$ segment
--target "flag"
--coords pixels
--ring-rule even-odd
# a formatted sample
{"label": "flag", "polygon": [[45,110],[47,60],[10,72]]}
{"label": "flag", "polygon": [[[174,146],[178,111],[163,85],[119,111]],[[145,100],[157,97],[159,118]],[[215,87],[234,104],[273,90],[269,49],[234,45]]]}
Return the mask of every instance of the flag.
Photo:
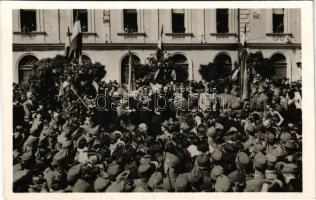
{"label": "flag", "polygon": [[77,20],[74,25],[72,32],[71,40],[70,43],[69,58],[71,59],[73,57],[77,59],[80,59],[82,52],[82,38],[81,27],[80,20]]}
{"label": "flag", "polygon": [[60,96],[64,95],[65,91],[65,90],[69,85],[70,84],[66,81],[65,81],[61,84],[60,85],[58,96]]}
{"label": "flag", "polygon": [[160,36],[158,42],[158,49],[162,49],[162,43],[163,31],[163,27],[162,25]]}
{"label": "flag", "polygon": [[171,74],[171,76],[174,82],[176,79],[176,71],[174,69]]}
{"label": "flag", "polygon": [[236,81],[237,80],[240,69],[240,67],[237,67],[232,74],[231,79],[231,80]]}
{"label": "flag", "polygon": [[156,80],[160,72],[160,69],[158,69],[155,74],[154,79],[155,80]]}
{"label": "flag", "polygon": [[241,75],[242,85],[241,89],[242,91],[242,100],[249,99],[249,76],[247,64],[247,52],[245,49],[242,55],[242,59],[241,66],[242,71]]}
{"label": "flag", "polygon": [[247,45],[246,44],[246,38],[247,24],[245,24],[244,29],[244,30],[241,37],[241,41],[240,41],[243,46]]}
{"label": "flag", "polygon": [[93,80],[92,83],[92,85],[95,89],[97,93],[99,89],[99,86],[97,82]]}
{"label": "flag", "polygon": [[128,81],[129,91],[132,91],[132,70],[133,60],[131,52],[130,54],[130,49],[129,51],[129,72]]}

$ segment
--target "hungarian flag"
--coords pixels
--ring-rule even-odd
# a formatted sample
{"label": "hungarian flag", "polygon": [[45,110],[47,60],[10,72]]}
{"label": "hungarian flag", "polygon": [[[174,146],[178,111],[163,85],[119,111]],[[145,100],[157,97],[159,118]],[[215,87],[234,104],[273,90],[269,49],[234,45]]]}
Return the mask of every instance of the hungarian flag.
{"label": "hungarian flag", "polygon": [[72,32],[71,40],[70,42],[69,57],[68,57],[69,59],[73,58],[80,59],[82,52],[82,38],[81,27],[80,20],[77,20],[74,25]]}
{"label": "hungarian flag", "polygon": [[240,67],[237,67],[232,74],[231,79],[231,80],[236,81],[238,79],[238,75],[240,70]]}

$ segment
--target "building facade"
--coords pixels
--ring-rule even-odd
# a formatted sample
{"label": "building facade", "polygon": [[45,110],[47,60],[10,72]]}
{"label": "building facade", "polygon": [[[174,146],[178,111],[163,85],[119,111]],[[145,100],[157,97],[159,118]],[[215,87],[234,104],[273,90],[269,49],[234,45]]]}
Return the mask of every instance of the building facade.
{"label": "building facade", "polygon": [[135,57],[134,61],[144,64],[149,56],[156,51],[159,39],[163,42],[164,47],[178,65],[183,67],[187,72],[185,79],[202,80],[199,72],[200,66],[213,62],[220,62],[226,67],[233,68],[235,63],[238,59],[238,45],[240,41],[246,41],[250,52],[262,51],[264,58],[270,58],[276,73],[275,78],[286,77],[293,81],[301,78],[301,16],[300,9],[279,9],[127,9],[121,10],[117,9],[103,10],[99,9],[83,10],[49,10],[45,9],[39,10],[13,10],[13,50],[14,82],[27,81],[31,64],[42,58],[54,57],[58,54],[64,54],[64,44],[69,33],[72,29],[75,19],[80,18],[83,36],[83,59],[89,59],[93,62],[99,62],[105,65],[107,73],[105,81],[114,80],[121,82],[126,82],[126,70],[128,51],[130,50]]}

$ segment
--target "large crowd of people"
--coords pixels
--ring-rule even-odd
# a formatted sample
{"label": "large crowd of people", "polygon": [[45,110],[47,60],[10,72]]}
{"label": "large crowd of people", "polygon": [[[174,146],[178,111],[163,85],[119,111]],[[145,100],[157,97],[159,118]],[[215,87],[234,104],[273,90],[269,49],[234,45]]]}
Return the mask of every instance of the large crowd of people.
{"label": "large crowd of people", "polygon": [[291,82],[285,79],[276,81],[264,79],[255,79],[249,86],[249,98],[244,99],[240,97],[240,88],[226,81],[199,82],[189,81],[182,83],[154,84],[138,86],[137,90],[129,92],[125,86],[114,81],[85,83],[82,88],[73,89],[65,84],[65,91],[58,94],[54,105],[47,105],[31,91],[23,90],[20,84],[14,84],[13,89],[13,163],[14,167],[13,188],[14,192],[302,192],[302,127],[301,104],[301,81]]}

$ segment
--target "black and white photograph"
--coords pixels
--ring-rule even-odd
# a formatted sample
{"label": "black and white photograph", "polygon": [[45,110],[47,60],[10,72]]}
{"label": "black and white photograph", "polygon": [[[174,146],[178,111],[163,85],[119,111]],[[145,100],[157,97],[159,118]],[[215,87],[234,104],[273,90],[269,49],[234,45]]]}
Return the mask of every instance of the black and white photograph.
{"label": "black and white photograph", "polygon": [[26,8],[12,9],[12,58],[6,58],[12,60],[12,82],[10,86],[12,94],[12,132],[5,133],[12,141],[11,153],[12,181],[10,190],[14,193],[113,193],[117,192],[214,193],[254,192],[275,193],[303,193],[303,155],[304,125],[302,118],[303,112],[302,69],[309,68],[302,59],[302,8],[273,7],[269,8],[232,8],[228,7],[186,8],[105,8],[68,8],[56,9]]}

